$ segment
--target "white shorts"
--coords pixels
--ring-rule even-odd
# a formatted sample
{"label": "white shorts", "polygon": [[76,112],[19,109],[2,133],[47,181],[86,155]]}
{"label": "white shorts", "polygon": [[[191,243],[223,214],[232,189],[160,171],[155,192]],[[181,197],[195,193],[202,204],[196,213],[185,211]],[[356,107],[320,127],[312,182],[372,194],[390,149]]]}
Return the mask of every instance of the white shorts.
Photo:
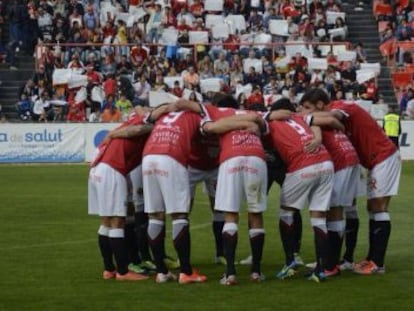
{"label": "white shorts", "polygon": [[125,177],[106,163],[99,163],[98,165],[90,169],[88,184],[88,213],[92,215],[107,216],[109,217],[114,216],[125,217],[127,213],[127,182]]}
{"label": "white shorts", "polygon": [[219,168],[218,179],[215,202],[215,210],[226,212],[239,212],[243,200],[247,201],[247,211],[253,213],[259,213],[266,210],[267,202],[267,168],[264,160],[255,156],[239,156],[227,160],[222,163]]}
{"label": "white shorts", "polygon": [[360,176],[360,172],[359,165],[354,165],[356,166],[347,167],[338,171],[334,173],[334,183],[332,193],[330,207],[337,207],[341,206],[343,207],[348,206],[352,206],[352,203],[357,194],[357,190],[358,182]]}
{"label": "white shorts", "polygon": [[282,187],[280,200],[282,206],[290,207],[298,209],[303,209],[307,201],[309,201],[309,210],[314,211],[325,211],[329,210],[332,190],[334,181],[334,172],[333,163],[330,161],[326,161],[315,165],[312,165],[291,173],[287,173]]}
{"label": "white shorts", "polygon": [[361,165],[359,165],[359,178],[357,184],[357,197],[362,197],[367,195],[367,170]]}
{"label": "white shorts", "polygon": [[375,166],[372,170],[368,172],[367,183],[367,198],[369,199],[385,197],[397,195],[399,186],[401,171],[401,159],[399,151],[398,151],[380,163]]}
{"label": "white shorts", "polygon": [[174,159],[166,155],[148,155],[144,157],[142,164],[143,185],[145,213],[151,213],[164,212],[168,214],[177,213],[189,213],[190,203],[190,194],[188,172],[186,168],[180,163]]}
{"label": "white shorts", "polygon": [[135,212],[144,212],[144,202],[143,191],[142,170],[142,165],[139,165],[129,173],[129,177],[131,182],[131,190],[130,188],[131,194],[130,199],[133,203],[135,208]]}
{"label": "white shorts", "polygon": [[195,194],[196,186],[198,183],[203,182],[204,188],[209,196],[215,197],[216,191],[217,182],[218,174],[218,169],[208,170],[200,170],[192,167],[188,167],[191,197],[194,198]]}

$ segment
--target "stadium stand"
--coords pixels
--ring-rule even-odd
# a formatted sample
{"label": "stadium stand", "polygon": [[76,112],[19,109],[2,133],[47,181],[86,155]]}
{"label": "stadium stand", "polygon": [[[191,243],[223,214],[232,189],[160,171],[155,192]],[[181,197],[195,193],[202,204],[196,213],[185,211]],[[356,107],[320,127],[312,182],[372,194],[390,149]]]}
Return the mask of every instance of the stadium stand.
{"label": "stadium stand", "polygon": [[[27,1],[2,1],[1,12],[3,19],[3,47],[0,51],[4,57],[8,68],[0,70],[0,78],[3,82],[0,98],[6,118],[32,121],[33,114],[26,113],[29,100],[31,112],[35,108],[44,115],[39,120],[76,122],[99,121],[104,114],[104,119],[113,121],[125,118],[131,105],[149,104],[149,93],[164,91],[185,97],[194,96],[201,100],[208,100],[209,92],[218,90],[230,92],[237,98],[249,98],[252,93],[260,93],[255,100],[262,100],[267,104],[282,96],[287,96],[296,102],[306,89],[312,86],[325,88],[333,98],[346,98],[360,100],[365,104],[395,102],[394,91],[389,89],[389,71],[380,64],[379,38],[372,39],[372,26],[377,32],[376,17],[383,33],[387,31],[388,22],[394,15],[385,12],[386,3],[376,3],[372,13],[367,5],[355,5],[333,0],[268,0],[264,1],[230,0],[219,1],[181,0],[161,1],[121,0],[103,1],[85,0]],[[27,93],[24,87],[31,77],[35,87]],[[394,42],[389,49],[388,56],[394,53]]]}

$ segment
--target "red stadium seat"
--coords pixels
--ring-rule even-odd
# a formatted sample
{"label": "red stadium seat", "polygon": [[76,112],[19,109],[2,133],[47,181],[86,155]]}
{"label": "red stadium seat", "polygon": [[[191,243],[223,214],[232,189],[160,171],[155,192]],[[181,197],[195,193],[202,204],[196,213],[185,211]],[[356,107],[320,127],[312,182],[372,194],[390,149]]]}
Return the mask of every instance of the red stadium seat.
{"label": "red stadium seat", "polygon": [[383,15],[388,16],[389,16],[393,15],[393,11],[391,6],[387,4],[385,4],[377,3],[374,9],[374,15],[377,16]]}
{"label": "red stadium seat", "polygon": [[412,73],[402,72],[396,72],[392,74],[392,82],[394,87],[397,88],[404,88],[411,84],[413,81],[413,75]]}

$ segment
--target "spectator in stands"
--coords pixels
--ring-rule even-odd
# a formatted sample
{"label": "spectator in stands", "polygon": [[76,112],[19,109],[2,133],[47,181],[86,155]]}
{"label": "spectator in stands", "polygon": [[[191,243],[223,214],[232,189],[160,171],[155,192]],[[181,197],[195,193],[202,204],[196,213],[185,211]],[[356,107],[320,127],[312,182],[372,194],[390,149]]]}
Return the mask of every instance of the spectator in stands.
{"label": "spectator in stands", "polygon": [[356,54],[357,52],[357,62],[362,63],[368,62],[367,61],[367,55],[366,51],[365,51],[362,43],[360,42],[356,45],[355,50]]}
{"label": "spectator in stands", "polygon": [[21,99],[16,105],[17,111],[19,118],[23,121],[27,121],[31,120],[31,115],[32,103],[28,96],[24,93],[21,95]]}
{"label": "spectator in stands", "polygon": [[195,70],[194,66],[190,66],[188,69],[188,72],[184,73],[183,76],[184,86],[187,87],[191,84],[191,85],[196,86],[198,86],[200,81],[199,75],[195,72]]}
{"label": "spectator in stands", "polygon": [[347,61],[349,62],[345,62],[345,66],[344,70],[341,71],[341,78],[344,90],[344,92],[353,92],[357,86],[356,77],[356,71],[353,66],[351,61]]}
{"label": "spectator in stands", "polygon": [[247,100],[247,104],[244,108],[249,109],[250,106],[260,104],[264,105],[264,98],[262,94],[260,86],[257,85],[253,87],[253,91],[251,95],[249,96]]}
{"label": "spectator in stands", "polygon": [[43,91],[40,96],[37,100],[35,100],[32,110],[32,120],[40,122],[43,121],[43,122],[47,122],[47,110],[50,106],[48,99],[49,99],[49,95],[47,91]]}
{"label": "spectator in stands", "polygon": [[243,83],[246,84],[250,83],[250,84],[254,85],[258,85],[260,86],[262,82],[262,78],[261,74],[257,73],[255,67],[251,66],[248,73],[244,75]]}
{"label": "spectator in stands", "polygon": [[405,92],[403,92],[399,105],[400,107],[400,115],[402,116],[406,115],[407,106],[408,102],[414,99],[414,90],[411,88],[407,88],[409,89]]}
{"label": "spectator in stands", "polygon": [[121,93],[119,94],[119,98],[116,102],[115,107],[120,111],[122,115],[122,119],[125,120],[127,119],[133,107],[131,101],[126,98],[125,94]]}
{"label": "spectator in stands", "polygon": [[148,83],[147,78],[145,74],[141,74],[139,81],[134,84],[133,85],[135,92],[135,96],[134,103],[135,105],[148,106],[149,102],[149,93],[151,90],[151,85]]}

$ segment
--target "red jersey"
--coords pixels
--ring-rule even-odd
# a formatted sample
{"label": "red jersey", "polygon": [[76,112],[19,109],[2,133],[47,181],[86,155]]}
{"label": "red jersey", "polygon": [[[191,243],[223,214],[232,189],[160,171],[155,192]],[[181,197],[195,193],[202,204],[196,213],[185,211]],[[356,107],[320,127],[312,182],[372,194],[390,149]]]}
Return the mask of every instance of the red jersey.
{"label": "red jersey", "polygon": [[307,117],[294,114],[290,119],[282,121],[271,121],[269,124],[271,138],[273,147],[278,151],[282,159],[287,166],[287,171],[288,173],[296,171],[308,166],[331,160],[331,157],[326,149],[322,144],[317,152],[311,153],[304,152],[304,147],[306,143],[314,138],[314,135],[310,128],[305,120]]}
{"label": "red jersey", "polygon": [[192,143],[190,156],[189,160],[188,165],[194,168],[205,171],[216,169],[219,165],[219,158],[220,150],[218,137],[212,135],[206,136],[200,134]]}
{"label": "red jersey", "polygon": [[182,111],[178,112],[172,112],[164,115],[156,121],[155,125],[144,149],[144,155],[155,154],[161,154],[170,156],[186,167],[188,164],[190,156],[192,142],[199,132],[201,117],[195,113],[187,111]]}
{"label": "red jersey", "polygon": [[[262,143],[260,138],[252,133],[242,130],[236,130],[234,131],[230,131],[220,135],[219,142],[221,151],[220,152],[219,162],[222,163],[227,159],[239,156],[256,156],[265,160],[265,154]],[[206,105],[205,108],[207,119],[214,121],[223,118],[232,116],[241,113],[245,113],[245,112],[230,108],[218,108],[212,105]]]}
{"label": "red jersey", "polygon": [[144,63],[148,56],[147,51],[139,47],[133,47],[131,50],[130,54],[131,62],[133,62],[134,65],[140,66]]}
{"label": "red jersey", "polygon": [[376,165],[380,163],[397,151],[397,147],[393,143],[386,135],[369,113],[355,103],[342,101],[335,101],[330,104],[330,109],[340,111],[344,116],[342,121],[345,127],[346,133],[356,151],[363,166],[368,169],[372,169]]}
{"label": "red jersey", "polygon": [[331,156],[333,161],[334,167],[335,172],[345,168],[353,166],[359,164],[359,159],[357,154],[353,146],[345,134],[340,131],[336,130],[326,129],[322,130],[323,143],[326,148]]}
{"label": "red jersey", "polygon": [[[125,176],[142,162],[143,151],[148,135],[142,135],[131,138],[117,138],[113,139],[107,144],[99,146],[99,153],[91,166],[94,166],[101,162],[107,164]],[[127,121],[122,124],[119,128],[126,127],[132,125],[143,125],[145,116],[135,115]]]}

